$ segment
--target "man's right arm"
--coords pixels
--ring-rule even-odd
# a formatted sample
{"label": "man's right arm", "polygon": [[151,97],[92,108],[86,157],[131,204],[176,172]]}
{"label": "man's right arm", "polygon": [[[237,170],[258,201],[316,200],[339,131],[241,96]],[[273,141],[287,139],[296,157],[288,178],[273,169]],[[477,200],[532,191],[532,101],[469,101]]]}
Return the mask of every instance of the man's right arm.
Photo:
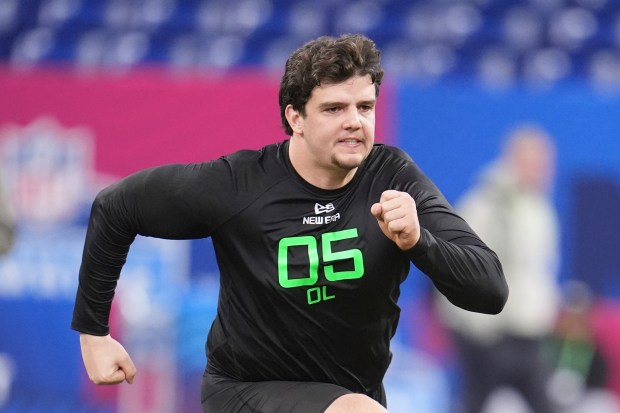
{"label": "man's right arm", "polygon": [[80,332],[80,342],[84,364],[90,379],[97,384],[115,384],[123,381],[132,382],[136,369],[123,346],[109,335],[109,316],[116,286],[130,247],[136,236],[140,235],[171,239],[188,239],[208,236],[216,223],[213,217],[221,216],[216,210],[223,202],[212,195],[218,193],[217,187],[227,184],[225,168],[206,163],[189,165],[170,165],[144,170],[119,181],[99,193],[93,203],[86,236],[71,327]]}
{"label": "man's right arm", "polygon": [[91,210],[84,247],[72,323],[72,328],[83,333],[100,336],[109,334],[108,320],[114,292],[131,244],[137,235],[169,239],[186,239],[206,237],[217,223],[214,217],[221,216],[216,210],[221,207],[214,193],[218,194],[217,186],[222,185],[222,168],[217,169],[209,164],[170,165],[144,170],[121,180],[100,192],[94,200]]}

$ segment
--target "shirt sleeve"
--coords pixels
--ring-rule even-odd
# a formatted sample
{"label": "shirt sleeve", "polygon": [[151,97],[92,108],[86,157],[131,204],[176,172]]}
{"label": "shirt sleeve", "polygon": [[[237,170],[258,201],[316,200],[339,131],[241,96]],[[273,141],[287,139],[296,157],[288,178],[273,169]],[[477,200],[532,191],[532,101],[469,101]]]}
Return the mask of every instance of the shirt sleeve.
{"label": "shirt sleeve", "polygon": [[406,183],[403,187],[415,198],[421,230],[420,241],[407,253],[414,265],[429,277],[437,289],[453,304],[470,311],[493,314],[501,312],[508,298],[508,287],[498,257],[454,210],[439,190],[419,169],[415,164],[411,164],[402,171],[402,178]]}
{"label": "shirt sleeve", "polygon": [[97,195],[92,205],[84,247],[71,328],[81,332],[96,335],[105,335],[109,333],[109,315],[115,288],[131,244],[137,235],[171,239],[187,239],[207,237],[230,212],[233,191],[225,191],[221,188],[231,188],[229,171],[226,162],[220,160],[208,163],[185,165],[169,165],[148,169],[129,176],[106,188]]}

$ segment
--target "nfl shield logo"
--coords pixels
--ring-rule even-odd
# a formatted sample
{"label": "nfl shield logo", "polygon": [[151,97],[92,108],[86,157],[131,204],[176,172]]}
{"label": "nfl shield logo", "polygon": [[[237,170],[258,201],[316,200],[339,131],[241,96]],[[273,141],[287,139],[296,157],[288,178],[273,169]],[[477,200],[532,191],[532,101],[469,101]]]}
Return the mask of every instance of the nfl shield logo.
{"label": "nfl shield logo", "polygon": [[16,215],[21,223],[36,225],[57,225],[71,220],[90,194],[93,172],[94,145],[92,135],[88,129],[79,127],[65,128],[55,119],[50,117],[44,117],[35,120],[28,125],[20,126],[12,124],[0,126],[0,164],[3,175],[3,187],[11,201]]}

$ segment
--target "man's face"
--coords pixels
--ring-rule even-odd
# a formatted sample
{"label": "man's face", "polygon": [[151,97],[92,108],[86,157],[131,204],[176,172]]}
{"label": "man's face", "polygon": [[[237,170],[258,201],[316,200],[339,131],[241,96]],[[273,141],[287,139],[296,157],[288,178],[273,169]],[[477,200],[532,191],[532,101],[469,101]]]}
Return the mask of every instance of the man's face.
{"label": "man's face", "polygon": [[371,151],[374,142],[375,120],[375,86],[371,81],[370,76],[355,76],[339,84],[326,84],[318,86],[313,90],[305,108],[305,116],[299,116],[299,134],[305,143],[308,156],[313,158],[308,161],[319,168],[328,169],[351,170],[358,167]]}
{"label": "man's face", "polygon": [[522,187],[537,191],[545,192],[549,190],[553,182],[555,171],[555,151],[548,138],[538,135],[532,134],[519,136],[517,141],[513,144],[509,161],[511,164],[518,182]]}

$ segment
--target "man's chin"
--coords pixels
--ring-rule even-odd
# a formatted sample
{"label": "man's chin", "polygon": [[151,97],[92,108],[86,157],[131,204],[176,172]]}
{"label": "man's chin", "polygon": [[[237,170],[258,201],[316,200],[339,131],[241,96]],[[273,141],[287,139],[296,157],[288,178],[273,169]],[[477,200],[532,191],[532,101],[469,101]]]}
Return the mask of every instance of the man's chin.
{"label": "man's chin", "polygon": [[360,155],[349,155],[345,156],[342,156],[334,158],[334,164],[338,166],[339,168],[347,170],[351,170],[356,168],[360,166],[360,165],[364,159],[364,157]]}

